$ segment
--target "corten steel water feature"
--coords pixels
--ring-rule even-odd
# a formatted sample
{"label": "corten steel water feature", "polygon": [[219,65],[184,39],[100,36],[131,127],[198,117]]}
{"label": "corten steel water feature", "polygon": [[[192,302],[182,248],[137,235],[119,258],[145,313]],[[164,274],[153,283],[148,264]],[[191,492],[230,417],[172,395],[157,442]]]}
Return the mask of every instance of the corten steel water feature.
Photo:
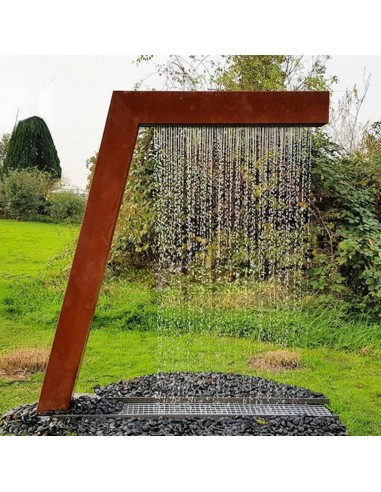
{"label": "corten steel water feature", "polygon": [[329,106],[329,92],[127,92],[117,91],[113,93],[105,128],[69,279],[38,406],[38,413],[56,410],[67,410],[70,405],[73,390],[92,321],[131,162],[139,127],[161,125],[189,126],[194,125],[243,125],[321,126],[328,122]]}

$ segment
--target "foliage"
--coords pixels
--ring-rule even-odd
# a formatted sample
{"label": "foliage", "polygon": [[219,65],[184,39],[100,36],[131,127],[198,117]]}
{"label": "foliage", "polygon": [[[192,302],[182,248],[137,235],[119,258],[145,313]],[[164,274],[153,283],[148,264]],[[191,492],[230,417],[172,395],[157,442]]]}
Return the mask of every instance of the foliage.
{"label": "foliage", "polygon": [[[330,77],[326,75],[326,66],[329,56],[317,56],[311,57],[300,55],[224,55],[220,56],[202,55],[191,55],[187,56],[171,55],[165,63],[155,63],[153,55],[142,55],[135,60],[138,65],[142,63],[149,63],[154,66],[154,72],[164,79],[164,88],[168,90],[178,89],[185,90],[245,90],[249,91],[260,90],[325,90],[338,81],[336,76]],[[137,83],[136,88],[147,88],[147,78]]]}
{"label": "foliage", "polygon": [[46,215],[45,206],[45,200],[48,192],[52,185],[51,178],[49,174],[36,170],[33,169],[29,170],[15,170],[6,175],[0,183],[0,215],[20,220],[39,220],[40,217]]}
{"label": "foliage", "polygon": [[86,160],[86,166],[89,171],[89,173],[87,183],[87,190],[89,190],[91,185],[93,175],[98,155],[98,152],[94,152],[96,153],[90,157],[90,158]]}
{"label": "foliage", "polygon": [[10,134],[3,134],[0,140],[0,180],[3,174],[3,168],[9,145],[10,138]]}
{"label": "foliage", "polygon": [[[315,226],[315,242],[312,254],[311,285],[314,291],[335,294],[348,298],[356,307],[364,309],[371,308],[374,314],[381,316],[381,224],[377,215],[376,200],[381,189],[375,184],[369,187],[368,162],[362,155],[358,154],[341,157],[338,146],[329,141],[323,134],[319,134],[315,143],[313,171]],[[370,167],[374,168],[375,164],[371,159]],[[378,175],[381,170],[379,166]]]}
{"label": "foliage", "polygon": [[261,56],[239,55],[231,55],[229,58],[229,64],[227,69],[219,76],[219,81],[224,90],[232,91],[243,90],[284,90],[286,74],[281,65],[286,56],[281,55],[265,55]]}
{"label": "foliage", "polygon": [[0,217],[22,220],[46,221],[57,221],[80,222],[84,211],[86,201],[85,197],[72,191],[67,191],[53,192],[57,182],[52,180],[50,174],[33,169],[26,169],[24,170],[14,170],[5,175],[0,183]]}
{"label": "foliage", "polygon": [[[222,73],[218,79],[223,90],[234,90],[247,91],[262,90],[266,91],[283,90],[326,90],[330,85],[336,81],[335,77],[327,78],[326,71],[326,63],[329,57],[314,57],[309,61],[302,56],[288,55],[228,55],[227,69]],[[307,63],[311,65],[310,68],[306,68]]]}
{"label": "foliage", "polygon": [[81,222],[84,211],[86,202],[86,200],[84,196],[72,191],[62,191],[55,193],[50,193],[47,198],[45,206],[48,214],[55,221]]}
{"label": "foliage", "polygon": [[375,157],[379,157],[381,154],[381,121],[377,121],[372,124],[367,130],[364,134],[362,143],[363,151],[368,155]]}
{"label": "foliage", "polygon": [[360,112],[367,95],[369,89],[370,79],[369,75],[363,82],[363,88],[361,91],[356,85],[350,89],[347,88],[343,96],[338,100],[337,104],[330,109],[330,118],[329,131],[332,139],[340,148],[342,155],[348,155],[352,154],[358,150],[364,134],[368,128],[368,122],[363,123],[360,119]]}
{"label": "foliage", "polygon": [[153,163],[150,152],[151,146],[152,131],[146,129],[140,132],[137,141],[128,182],[125,193],[111,253],[110,265],[115,272],[122,273],[131,268],[144,268],[152,262],[155,248],[153,231],[154,215],[152,204],[153,192],[153,183],[152,179]]}
{"label": "foliage", "polygon": [[381,121],[377,121],[367,128],[363,135],[362,140],[357,153],[362,157],[359,160],[362,170],[363,175],[362,180],[363,185],[369,187],[375,195],[377,201],[376,208],[379,219],[381,219],[381,137]]}
{"label": "foliage", "polygon": [[56,179],[61,177],[61,172],[60,161],[49,129],[43,119],[36,116],[20,121],[19,121],[11,136],[6,157],[4,163],[4,172],[8,173],[13,170],[19,170],[33,168],[50,174],[52,178]]}

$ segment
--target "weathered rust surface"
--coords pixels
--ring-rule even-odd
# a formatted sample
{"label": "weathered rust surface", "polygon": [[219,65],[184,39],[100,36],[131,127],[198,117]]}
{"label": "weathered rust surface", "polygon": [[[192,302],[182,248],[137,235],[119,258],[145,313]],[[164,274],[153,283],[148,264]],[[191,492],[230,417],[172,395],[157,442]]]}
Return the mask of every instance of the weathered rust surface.
{"label": "weathered rust surface", "polygon": [[157,92],[152,91],[148,92],[119,92],[132,114],[138,114],[139,124],[143,126],[172,124],[179,125],[275,125],[320,126],[328,123],[329,101],[329,92],[323,92],[171,92]]}
{"label": "weathered rust surface", "polygon": [[77,246],[38,406],[38,413],[55,410],[68,410],[73,390],[88,336],[109,252],[129,170],[139,126],[162,125],[270,125],[321,126],[328,122],[329,92],[134,92],[117,92],[113,94]]}
{"label": "weathered rust surface", "polygon": [[137,123],[127,112],[118,95],[114,94],[112,100],[96,165],[90,192],[59,320],[48,364],[37,412],[45,412],[51,410],[68,409],[76,378],[88,336],[90,325],[93,317],[102,280],[130,165],[138,129]]}

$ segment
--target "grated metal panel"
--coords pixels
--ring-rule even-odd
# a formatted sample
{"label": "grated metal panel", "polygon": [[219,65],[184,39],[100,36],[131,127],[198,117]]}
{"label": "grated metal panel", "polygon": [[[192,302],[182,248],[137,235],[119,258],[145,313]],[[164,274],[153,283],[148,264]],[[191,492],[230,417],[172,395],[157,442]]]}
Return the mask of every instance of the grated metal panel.
{"label": "grated metal panel", "polygon": [[230,416],[322,416],[320,417],[332,416],[332,414],[324,405],[271,404],[255,404],[233,403],[193,403],[129,403],[125,404],[121,413],[124,416],[211,416],[216,415],[221,416],[225,415]]}
{"label": "grated metal panel", "polygon": [[102,398],[102,400],[115,401],[120,401],[126,403],[197,403],[232,403],[257,404],[282,404],[313,405],[325,405],[329,404],[329,400],[324,397],[302,398],[276,397],[260,397],[256,396],[238,397],[209,397],[205,396],[199,397],[174,397],[170,396],[162,397],[135,397],[115,396],[113,397]]}

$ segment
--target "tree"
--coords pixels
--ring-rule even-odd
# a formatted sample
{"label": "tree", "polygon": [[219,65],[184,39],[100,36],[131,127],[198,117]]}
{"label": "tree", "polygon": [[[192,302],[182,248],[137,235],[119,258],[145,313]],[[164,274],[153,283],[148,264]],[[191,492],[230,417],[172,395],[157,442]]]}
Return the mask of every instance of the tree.
{"label": "tree", "polygon": [[89,174],[87,180],[87,185],[86,187],[88,191],[91,187],[92,179],[96,163],[98,156],[98,151],[96,151],[94,155],[93,155],[88,159],[86,161],[86,167],[89,171]]}
{"label": "tree", "polygon": [[364,154],[371,158],[372,157],[381,158],[381,121],[377,121],[372,124],[364,133],[363,138],[361,144],[361,149]]}
{"label": "tree", "polygon": [[326,72],[326,64],[329,58],[326,56],[319,56],[309,59],[303,56],[287,55],[230,55],[228,58],[228,65],[226,70],[218,77],[223,90],[237,90],[242,91],[265,90],[326,90],[336,81],[336,77],[327,77]]}
{"label": "tree", "polygon": [[57,179],[61,177],[61,172],[60,161],[50,132],[44,120],[34,115],[33,117],[19,121],[10,138],[8,150],[4,163],[4,172],[7,173],[13,170],[29,169],[32,168],[49,173],[52,178]]}
{"label": "tree", "polygon": [[363,123],[360,119],[360,113],[369,89],[370,77],[364,73],[363,87],[361,91],[356,85],[351,89],[347,89],[335,107],[331,108],[330,123],[329,130],[333,140],[341,147],[341,151],[343,155],[349,155],[358,150],[364,135],[367,131],[368,127],[368,123]]}
{"label": "tree", "polygon": [[[316,56],[310,57],[298,55],[223,55],[219,56],[201,55],[191,55],[187,56],[171,55],[165,63],[155,63],[154,57],[150,55],[142,55],[135,61],[138,65],[142,63],[149,63],[153,65],[153,74],[159,75],[164,81],[164,88],[170,90],[226,90],[231,91],[240,90],[244,91],[265,90],[327,90],[337,81],[337,77],[327,75],[327,68],[328,56]],[[137,83],[136,88],[150,88],[147,84],[149,77]]]}
{"label": "tree", "polygon": [[3,171],[4,162],[6,157],[9,145],[10,135],[11,134],[3,134],[0,141],[0,178],[1,178]]}

